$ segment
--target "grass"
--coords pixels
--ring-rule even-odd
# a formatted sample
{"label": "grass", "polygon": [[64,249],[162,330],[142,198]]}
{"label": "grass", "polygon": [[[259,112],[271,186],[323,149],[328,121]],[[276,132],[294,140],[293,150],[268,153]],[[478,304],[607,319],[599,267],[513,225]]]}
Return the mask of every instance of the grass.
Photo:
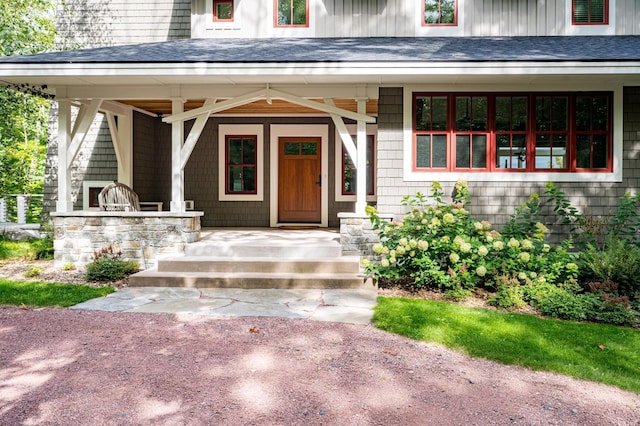
{"label": "grass", "polygon": [[104,296],[115,291],[112,287],[94,287],[79,285],[56,283],[14,281],[0,278],[0,305],[22,305],[44,307],[50,306],[61,307],[68,307],[85,301],[90,299]]}
{"label": "grass", "polygon": [[16,258],[33,257],[33,249],[30,242],[24,241],[13,241],[0,239],[0,259],[9,259]]}
{"label": "grass", "polygon": [[506,313],[485,309],[471,308],[451,303],[414,299],[379,297],[372,322],[380,329],[421,341],[438,343],[473,356],[508,364],[524,366],[532,369],[559,373],[577,378],[616,386],[640,394],[640,330],[603,324],[582,323],[545,319],[530,315]]}

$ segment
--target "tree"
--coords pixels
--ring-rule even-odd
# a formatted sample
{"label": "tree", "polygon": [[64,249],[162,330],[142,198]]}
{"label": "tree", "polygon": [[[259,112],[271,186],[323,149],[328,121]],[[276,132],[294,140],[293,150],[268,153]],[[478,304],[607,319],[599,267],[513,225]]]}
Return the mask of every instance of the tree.
{"label": "tree", "polygon": [[[34,95],[39,89],[26,85],[16,86],[0,81],[0,193],[41,193],[43,188],[45,155],[48,135],[49,101],[41,96]],[[52,0],[13,0],[0,2],[0,56],[24,55],[50,50],[54,47],[55,24],[55,7]]]}

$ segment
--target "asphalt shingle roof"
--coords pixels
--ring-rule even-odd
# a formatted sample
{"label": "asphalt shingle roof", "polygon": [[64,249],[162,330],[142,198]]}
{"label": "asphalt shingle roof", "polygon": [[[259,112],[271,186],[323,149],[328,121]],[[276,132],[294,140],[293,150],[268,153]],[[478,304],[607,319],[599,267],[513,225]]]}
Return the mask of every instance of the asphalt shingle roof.
{"label": "asphalt shingle roof", "polygon": [[506,62],[537,61],[548,62],[585,61],[640,61],[640,36],[564,36],[524,37],[447,37],[397,38],[300,38],[278,39],[187,39],[152,43],[44,53],[34,55],[0,58],[0,63],[40,64],[46,63],[266,63],[407,62]]}

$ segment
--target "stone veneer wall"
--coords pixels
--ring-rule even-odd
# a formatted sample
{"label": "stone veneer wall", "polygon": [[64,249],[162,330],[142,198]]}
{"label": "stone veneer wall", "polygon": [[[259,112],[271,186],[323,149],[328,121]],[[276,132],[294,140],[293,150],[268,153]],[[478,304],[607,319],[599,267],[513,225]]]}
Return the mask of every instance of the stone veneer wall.
{"label": "stone veneer wall", "polygon": [[111,246],[116,250],[122,251],[125,259],[138,262],[143,270],[155,266],[159,255],[170,254],[184,254],[185,244],[200,240],[200,222],[201,212],[172,213],[142,212],[114,212],[80,211],[66,213],[51,213],[54,229],[54,263],[57,268],[69,263],[79,266],[85,265],[91,261],[96,250]]}
{"label": "stone veneer wall", "polygon": [[[365,258],[372,259],[377,257],[372,250],[372,246],[376,243],[380,242],[377,231],[373,229],[369,216],[355,213],[339,213],[338,216],[340,223],[340,241],[342,248],[342,256],[362,256]],[[381,214],[380,218],[392,221],[392,215]]]}

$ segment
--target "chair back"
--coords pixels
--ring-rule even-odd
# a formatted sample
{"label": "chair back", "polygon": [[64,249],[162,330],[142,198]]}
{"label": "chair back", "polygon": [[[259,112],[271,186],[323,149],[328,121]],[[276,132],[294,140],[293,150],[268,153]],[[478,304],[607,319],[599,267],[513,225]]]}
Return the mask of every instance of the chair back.
{"label": "chair back", "polygon": [[129,187],[123,183],[114,182],[104,187],[98,195],[98,199],[100,210],[109,211],[140,211],[139,198],[137,194]]}

